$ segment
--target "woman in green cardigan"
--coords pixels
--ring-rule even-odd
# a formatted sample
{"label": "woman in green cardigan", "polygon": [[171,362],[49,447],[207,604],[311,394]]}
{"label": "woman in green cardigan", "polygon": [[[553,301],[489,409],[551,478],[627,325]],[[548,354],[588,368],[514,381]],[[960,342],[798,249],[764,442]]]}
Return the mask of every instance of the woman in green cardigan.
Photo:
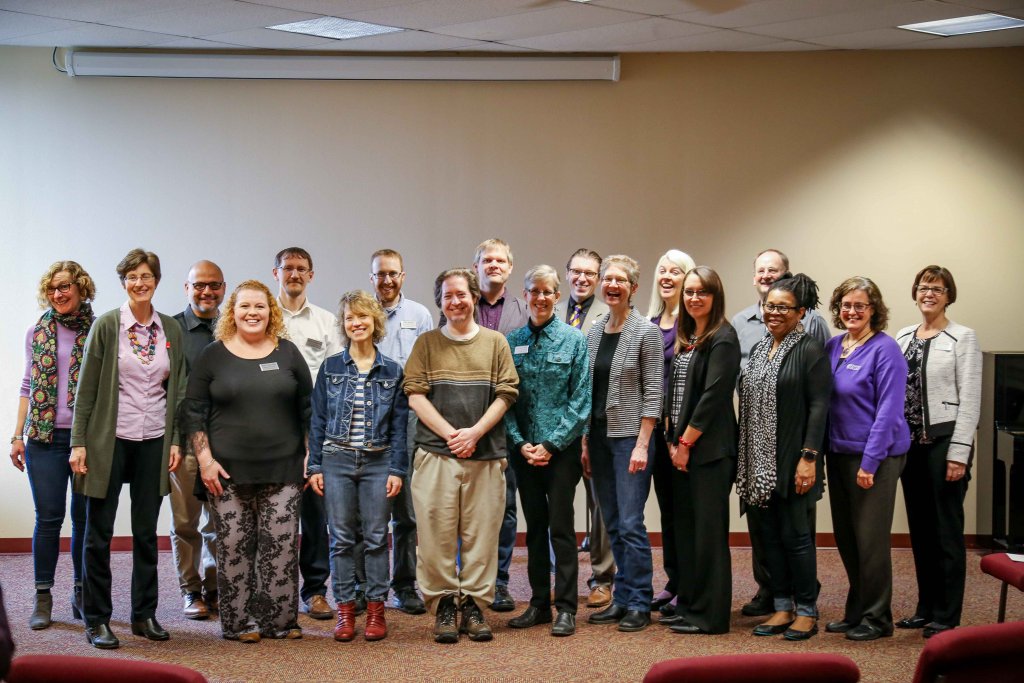
{"label": "woman in green cardigan", "polygon": [[129,299],[120,307],[97,318],[86,341],[72,428],[70,465],[75,475],[75,490],[88,497],[83,576],[83,614],[88,642],[99,649],[116,649],[120,643],[108,626],[112,614],[110,548],[120,491],[124,482],[130,483],[133,556],[131,633],[153,640],[166,640],[170,637],[155,619],[158,595],[156,526],[163,495],[169,494],[168,472],[176,469],[180,460],[179,439],[175,424],[176,409],[185,391],[186,373],[180,326],[170,317],[156,312],[151,301],[160,280],[160,260],[155,254],[134,248],[117,266],[117,273]]}

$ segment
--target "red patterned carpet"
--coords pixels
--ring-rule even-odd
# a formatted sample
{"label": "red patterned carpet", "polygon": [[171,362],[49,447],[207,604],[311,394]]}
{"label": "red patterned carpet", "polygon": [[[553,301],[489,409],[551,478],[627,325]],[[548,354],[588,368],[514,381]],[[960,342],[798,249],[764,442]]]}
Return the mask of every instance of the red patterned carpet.
{"label": "red patterned carpet", "polygon": [[[71,581],[59,582],[55,594],[55,624],[45,631],[31,631],[26,625],[31,609],[32,564],[30,555],[0,555],[0,577],[19,654],[62,654],[145,659],[183,664],[201,671],[212,681],[639,681],[653,662],[672,657],[730,653],[785,652],[833,652],[850,656],[861,669],[863,682],[909,682],[924,641],[918,631],[897,631],[894,637],[868,643],[854,643],[825,632],[804,643],[790,643],[778,638],[756,638],[749,633],[759,620],[739,616],[739,607],[753,592],[748,549],[734,549],[734,613],[731,633],[720,636],[679,636],[658,625],[637,634],[623,634],[608,626],[590,626],[584,622],[590,610],[580,609],[578,635],[559,639],[550,637],[543,626],[519,632],[504,626],[510,614],[485,613],[496,634],[491,643],[472,643],[464,638],[458,645],[438,646],[431,639],[432,616],[413,617],[388,609],[391,634],[382,642],[335,643],[331,637],[332,623],[300,618],[305,637],[299,641],[265,641],[253,646],[221,640],[217,621],[195,622],[182,618],[170,552],[161,554],[162,586],[158,619],[173,635],[169,642],[155,643],[130,635],[128,624],[130,553],[114,554],[114,575],[122,589],[114,596],[115,618],[112,627],[123,643],[118,651],[100,652],[87,644],[80,624],[71,619],[68,596]],[[963,625],[995,622],[999,587],[995,580],[979,573],[977,553],[971,553]],[[835,549],[820,549],[819,554],[822,623],[839,617],[845,594],[845,578]],[[894,550],[895,595],[895,617],[909,615],[914,605],[913,559],[909,551]],[[526,583],[525,550],[517,549],[512,571],[512,592],[522,610],[530,592]],[[1024,620],[1024,596],[1011,590],[1007,619]],[[64,554],[58,573],[70,573],[70,560]],[[590,574],[587,560],[581,555],[581,578]],[[655,549],[655,564],[660,566],[661,550]]]}

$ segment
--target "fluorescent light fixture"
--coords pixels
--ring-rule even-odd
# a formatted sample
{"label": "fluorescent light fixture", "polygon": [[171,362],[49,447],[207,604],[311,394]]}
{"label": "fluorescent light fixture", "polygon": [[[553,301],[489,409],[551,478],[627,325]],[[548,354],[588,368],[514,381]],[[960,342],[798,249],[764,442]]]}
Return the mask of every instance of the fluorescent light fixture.
{"label": "fluorescent light fixture", "polygon": [[265,27],[269,29],[342,40],[399,32],[406,29],[327,16],[313,19]]}
{"label": "fluorescent light fixture", "polygon": [[898,26],[898,28],[946,37],[999,30],[1024,27],[1024,20],[993,13],[981,14]]}
{"label": "fluorescent light fixture", "polygon": [[527,55],[505,56],[479,55],[347,55],[255,54],[165,52],[111,52],[67,49],[63,61],[68,76],[98,76],[241,79],[381,80],[496,81],[555,81],[600,80],[619,81],[619,56],[557,55]]}

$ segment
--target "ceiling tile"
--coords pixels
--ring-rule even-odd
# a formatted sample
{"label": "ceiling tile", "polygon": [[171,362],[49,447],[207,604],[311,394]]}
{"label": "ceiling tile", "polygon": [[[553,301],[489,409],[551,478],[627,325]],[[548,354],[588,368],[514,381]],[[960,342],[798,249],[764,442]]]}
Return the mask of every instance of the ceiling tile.
{"label": "ceiling tile", "polygon": [[756,35],[730,30],[715,30],[710,32],[656,41],[650,43],[636,44],[624,46],[616,46],[613,51],[630,52],[681,52],[722,51],[739,50],[761,45],[765,45],[780,42],[769,37]]}
{"label": "ceiling tile", "polygon": [[864,10],[895,3],[899,0],[763,0],[759,2],[731,3],[734,7],[723,10],[718,9],[719,5],[711,5],[717,9],[711,10],[701,8],[678,14],[672,14],[673,18],[725,28],[736,28],[818,17]]}
{"label": "ceiling tile", "polygon": [[469,23],[538,10],[538,0],[425,0],[408,5],[396,6],[346,14],[346,18],[384,25],[423,29]]}
{"label": "ceiling tile", "polygon": [[1012,16],[1019,16],[1024,15],[1024,1],[1020,0],[946,0],[952,4],[958,4],[970,10],[979,10],[990,12],[1003,13]]}
{"label": "ceiling tile", "polygon": [[471,52],[487,52],[510,53],[535,53],[540,51],[519,46],[493,42],[481,41],[471,41],[467,46],[453,49],[450,51]]}
{"label": "ceiling tile", "polygon": [[71,2],[64,0],[0,0],[0,9],[8,9],[37,15],[91,22],[102,22],[108,20],[204,4],[211,0],[133,0],[129,2],[122,0],[75,0]]}
{"label": "ceiling tile", "polygon": [[69,47],[108,47],[112,48],[145,47],[156,45],[169,39],[166,34],[92,24],[81,24],[72,28],[17,38],[17,44],[26,46]]}
{"label": "ceiling tile", "polygon": [[225,32],[264,27],[277,24],[316,18],[314,15],[230,0],[214,0],[216,1],[188,8],[167,11],[127,18],[116,22],[120,26],[193,37],[220,34]]}
{"label": "ceiling tile", "polygon": [[930,0],[921,0],[914,2],[906,2],[860,11],[786,22],[744,27],[748,32],[788,39],[808,40],[823,36],[854,33],[894,27],[902,24],[943,19],[962,15],[960,7]]}
{"label": "ceiling tile", "polygon": [[155,47],[170,49],[211,50],[232,49],[245,50],[250,49],[245,46],[238,45],[198,38],[177,38],[155,45]]}
{"label": "ceiling tile", "polygon": [[70,21],[0,10],[0,40],[7,44],[17,44],[6,39],[75,27],[75,23]]}
{"label": "ceiling tile", "polygon": [[785,52],[830,50],[830,48],[810,43],[798,41],[779,41],[746,47],[739,48],[735,51],[748,52]]}
{"label": "ceiling tile", "polygon": [[[647,14],[657,16],[663,16],[678,13],[693,11],[698,8],[701,3],[690,0],[590,0],[592,5]],[[749,0],[714,0],[718,6],[733,6],[743,4]]]}
{"label": "ceiling tile", "polygon": [[323,15],[347,18],[348,14],[353,12],[377,9],[388,6],[413,5],[422,0],[248,0],[253,4],[275,7],[297,11]]}
{"label": "ceiling tile", "polygon": [[911,43],[927,40],[932,37],[927,34],[913,32],[896,28],[883,28],[874,30],[814,38],[814,42],[831,48],[850,49],[889,49],[898,48]]}
{"label": "ceiling tile", "polygon": [[483,40],[496,40],[500,41],[539,36],[604,25],[636,20],[635,14],[575,3],[566,2],[562,6],[518,14],[508,17],[438,27],[434,29],[439,33]]}
{"label": "ceiling tile", "polygon": [[458,49],[476,42],[462,38],[436,34],[422,31],[409,30],[393,33],[345,40],[331,41],[331,45],[324,45],[317,49],[327,49],[343,51],[427,51],[447,49]]}
{"label": "ceiling tile", "polygon": [[521,46],[550,51],[605,51],[610,44],[619,46],[642,43],[712,31],[715,29],[662,18],[652,17],[635,21],[524,39],[509,40],[505,42]]}
{"label": "ceiling tile", "polygon": [[324,44],[337,42],[327,38],[264,28],[256,28],[204,36],[206,39],[254,48],[267,49],[313,49]]}

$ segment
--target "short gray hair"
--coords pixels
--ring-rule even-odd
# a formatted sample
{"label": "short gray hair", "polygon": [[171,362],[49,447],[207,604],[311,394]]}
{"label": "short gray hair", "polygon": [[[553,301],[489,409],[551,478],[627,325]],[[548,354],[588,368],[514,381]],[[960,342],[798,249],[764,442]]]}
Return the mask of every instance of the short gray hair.
{"label": "short gray hair", "polygon": [[542,264],[530,268],[526,273],[524,277],[524,289],[529,289],[531,284],[540,281],[551,281],[554,286],[554,291],[558,293],[560,286],[560,280],[557,271],[551,266]]}

